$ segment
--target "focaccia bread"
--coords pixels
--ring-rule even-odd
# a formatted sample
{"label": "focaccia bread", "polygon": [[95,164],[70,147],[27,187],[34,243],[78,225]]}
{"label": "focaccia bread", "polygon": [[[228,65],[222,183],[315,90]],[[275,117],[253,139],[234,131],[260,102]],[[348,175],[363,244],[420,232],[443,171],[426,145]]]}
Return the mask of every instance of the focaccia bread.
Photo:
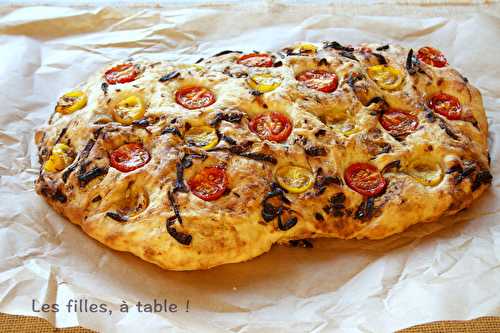
{"label": "focaccia bread", "polygon": [[194,64],[129,60],[112,65],[93,76],[80,86],[60,97],[47,125],[37,131],[35,139],[38,146],[41,169],[35,188],[54,209],[100,242],[116,250],[127,251],[166,269],[179,270],[203,269],[222,264],[244,261],[268,251],[274,243],[295,243],[299,240],[321,237],[381,239],[400,232],[417,223],[430,222],[468,207],[491,183],[487,138],[488,130],[480,93],[459,73],[451,68],[441,52],[429,46],[415,51],[392,45],[363,44],[358,47],[344,46],[334,41],[318,44],[298,43],[277,52],[256,52],[224,51]]}

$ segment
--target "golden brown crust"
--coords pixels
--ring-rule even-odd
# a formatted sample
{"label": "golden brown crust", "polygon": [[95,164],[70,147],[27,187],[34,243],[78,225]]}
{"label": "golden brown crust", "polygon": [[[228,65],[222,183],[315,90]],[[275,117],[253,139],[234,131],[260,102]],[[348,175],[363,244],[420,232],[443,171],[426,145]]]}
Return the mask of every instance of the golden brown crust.
{"label": "golden brown crust", "polygon": [[[469,206],[485,189],[490,181],[487,139],[488,128],[480,93],[451,67],[436,68],[420,62],[412,75],[407,68],[408,49],[392,46],[373,52],[382,45],[366,44],[348,52],[317,43],[317,54],[296,54],[293,47],[272,54],[275,68],[253,68],[235,64],[241,53],[231,52],[209,58],[194,66],[157,62],[135,61],[141,73],[134,82],[103,86],[103,71],[93,76],[79,88],[88,95],[87,107],[70,114],[53,114],[48,125],[37,131],[35,139],[38,146],[41,164],[45,164],[55,143],[65,143],[77,153],[74,162],[61,171],[52,173],[41,170],[36,189],[56,211],[78,225],[93,238],[114,249],[129,252],[167,269],[178,270],[203,269],[226,263],[245,261],[268,251],[273,243],[286,243],[290,240],[321,237],[380,239],[402,231],[414,224],[433,221],[444,215],[453,214]],[[264,199],[272,192],[281,191],[273,183],[274,169],[287,164],[305,166],[316,175],[315,185],[302,194],[285,193],[286,207],[297,218],[297,223],[287,229],[280,226],[277,217],[266,223],[262,215]],[[178,167],[187,157],[193,160],[183,171],[184,179],[189,179],[205,166],[224,166],[230,191],[216,201],[203,201],[189,192],[175,191]],[[367,199],[344,183],[344,170],[355,162],[368,162],[381,169],[388,184],[384,194]],[[293,123],[293,131],[284,143],[264,141],[248,129],[250,118],[270,110],[287,114]],[[125,173],[110,166],[109,153],[121,145],[130,142],[141,143],[151,155],[151,160],[141,168]],[[388,106],[410,112],[418,117],[419,125],[415,132],[402,139],[391,136],[379,123],[380,109]],[[120,96],[131,92],[138,94],[147,102],[143,123],[122,125],[112,120],[111,109]],[[216,95],[216,102],[209,107],[196,110],[186,110],[175,102],[174,94],[177,89],[194,84],[209,88]],[[182,135],[188,127],[197,124],[214,125],[222,138],[214,150],[207,151],[188,146],[176,131]],[[333,93],[323,93],[305,87],[294,79],[302,70],[320,68],[334,72],[339,78],[338,88]],[[390,91],[381,89],[367,74],[367,67],[381,63],[381,57],[390,65],[403,71],[404,80],[400,89]],[[426,105],[430,96],[438,92],[445,92],[458,98],[463,108],[463,119],[452,121],[431,111]],[[413,161],[429,161],[442,167],[443,179],[433,186],[423,185],[410,175]],[[270,73],[281,78],[281,85],[273,91],[258,95],[247,86],[247,77],[257,73]],[[273,160],[262,161],[238,154],[239,150],[271,156]],[[174,238],[167,222],[176,232],[191,236],[188,246]],[[355,130],[346,134],[338,131],[338,126],[344,126],[348,118]],[[176,220],[172,204],[178,205],[183,224]],[[165,75],[176,71],[180,74],[168,80],[159,80]],[[127,212],[124,221],[110,213]],[[281,200],[279,195],[268,200]]]}

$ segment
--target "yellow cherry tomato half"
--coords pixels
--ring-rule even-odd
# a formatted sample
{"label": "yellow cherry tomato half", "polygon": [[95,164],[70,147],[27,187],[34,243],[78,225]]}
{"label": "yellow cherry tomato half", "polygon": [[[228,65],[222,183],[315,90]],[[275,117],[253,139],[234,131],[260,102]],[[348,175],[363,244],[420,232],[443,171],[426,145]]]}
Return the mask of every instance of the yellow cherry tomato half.
{"label": "yellow cherry tomato half", "polygon": [[368,74],[371,79],[381,88],[385,90],[394,90],[399,88],[403,81],[403,73],[399,70],[391,66],[385,65],[376,65],[368,68]]}
{"label": "yellow cherry tomato half", "polygon": [[200,65],[194,64],[181,64],[177,66],[179,67],[178,68],[183,69],[192,70],[190,69],[197,71],[203,71],[206,69]]}
{"label": "yellow cherry tomato half", "polygon": [[354,122],[349,121],[345,121],[332,125],[331,127],[334,131],[341,134],[345,136],[349,136],[356,133],[360,131],[360,130],[356,125]]}
{"label": "yellow cherry tomato half", "polygon": [[208,150],[216,146],[219,140],[215,129],[209,126],[196,126],[191,128],[184,134],[185,142],[189,145],[201,148],[201,149]]}
{"label": "yellow cherry tomato half", "polygon": [[288,191],[292,193],[302,193],[306,191],[313,185],[314,181],[314,176],[311,171],[305,168],[298,166],[289,165],[285,165],[277,169],[275,173],[275,178],[279,185]]}
{"label": "yellow cherry tomato half", "polygon": [[70,164],[71,164],[73,160],[71,148],[67,145],[62,143],[58,143],[53,147],[52,152],[49,158],[44,165],[44,170],[48,172],[56,172],[61,171],[66,168]]}
{"label": "yellow cherry tomato half", "polygon": [[334,130],[337,133],[345,136],[349,136],[360,131],[360,127],[356,125],[356,121],[349,111],[345,110],[340,111],[336,111],[328,115],[324,122],[329,124],[330,128]]}
{"label": "yellow cherry tomato half", "polygon": [[148,194],[146,190],[136,183],[131,186],[129,186],[125,193],[116,204],[116,211],[119,213],[128,217],[133,217],[138,215],[148,207],[149,203],[149,198]]}
{"label": "yellow cherry tomato half", "polygon": [[133,122],[142,118],[145,112],[145,108],[143,99],[138,95],[130,95],[125,97],[120,100],[114,105],[113,112],[113,116],[114,120],[120,123],[125,125],[129,125]]}
{"label": "yellow cherry tomato half", "polygon": [[434,186],[440,183],[443,177],[443,172],[439,164],[425,161],[417,161],[410,163],[408,168],[407,173],[412,177],[418,182],[426,186]]}
{"label": "yellow cherry tomato half", "polygon": [[70,114],[85,107],[87,103],[87,96],[85,92],[81,91],[72,91],[65,94],[59,98],[56,108],[55,107],[56,112],[63,114]]}
{"label": "yellow cherry tomato half", "polygon": [[250,77],[248,81],[248,85],[253,89],[263,93],[272,91],[278,87],[279,87],[281,83],[281,79],[274,76],[270,74],[265,73],[263,74],[257,74]]}

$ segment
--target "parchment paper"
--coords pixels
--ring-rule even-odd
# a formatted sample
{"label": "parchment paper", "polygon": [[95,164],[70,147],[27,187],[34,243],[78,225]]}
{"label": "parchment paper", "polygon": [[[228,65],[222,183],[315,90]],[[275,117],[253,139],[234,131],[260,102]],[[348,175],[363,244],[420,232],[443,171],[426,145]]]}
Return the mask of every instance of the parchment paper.
{"label": "parchment paper", "polygon": [[[58,327],[79,325],[105,332],[155,332],[159,331],[236,332],[386,332],[434,320],[469,319],[485,315],[500,315],[500,176],[498,139],[500,132],[500,30],[499,5],[493,4],[477,7],[465,5],[385,5],[378,2],[363,5],[317,3],[313,5],[273,2],[247,4],[197,3],[156,6],[144,5],[125,8],[84,6],[60,7],[28,7],[3,5],[0,10],[0,311],[13,314],[36,315],[47,319]],[[164,271],[133,256],[105,248],[53,212],[34,192],[33,183],[39,169],[33,138],[33,129],[46,121],[58,97],[112,60],[130,57],[192,61],[225,49],[254,50],[277,49],[297,40],[315,41],[336,40],[344,44],[367,41],[399,43],[415,48],[431,44],[442,49],[451,63],[482,91],[490,125],[490,146],[494,179],[491,189],[466,212],[439,222],[415,227],[400,235],[381,241],[351,241],[325,240],[315,241],[313,249],[274,247],[270,253],[245,263],[227,265],[206,271],[188,272]],[[71,298],[106,305],[107,313],[68,312],[65,307]],[[177,305],[177,312],[142,313],[134,304],[155,299]],[[43,303],[60,305],[59,312],[35,312]],[[122,304],[131,305],[129,312],[119,312]]]}

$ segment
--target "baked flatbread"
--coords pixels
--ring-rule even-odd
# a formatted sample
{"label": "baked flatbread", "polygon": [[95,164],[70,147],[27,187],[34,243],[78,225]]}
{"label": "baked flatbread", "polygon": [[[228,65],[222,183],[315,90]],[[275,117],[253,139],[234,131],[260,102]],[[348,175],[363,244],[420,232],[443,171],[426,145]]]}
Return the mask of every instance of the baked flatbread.
{"label": "baked flatbread", "polygon": [[363,44],[358,47],[344,46],[336,42],[320,43],[297,43],[278,52],[255,52],[225,51],[193,64],[129,60],[111,65],[59,99],[48,124],[36,132],[41,170],[35,188],[54,209],[100,242],[116,250],[130,252],[165,269],[180,270],[204,269],[222,264],[244,261],[268,251],[273,244],[320,237],[381,239],[400,232],[417,223],[430,222],[468,207],[491,183],[487,140],[488,128],[480,93],[459,73],[450,67],[443,53],[429,46],[415,51],[392,45]]}

